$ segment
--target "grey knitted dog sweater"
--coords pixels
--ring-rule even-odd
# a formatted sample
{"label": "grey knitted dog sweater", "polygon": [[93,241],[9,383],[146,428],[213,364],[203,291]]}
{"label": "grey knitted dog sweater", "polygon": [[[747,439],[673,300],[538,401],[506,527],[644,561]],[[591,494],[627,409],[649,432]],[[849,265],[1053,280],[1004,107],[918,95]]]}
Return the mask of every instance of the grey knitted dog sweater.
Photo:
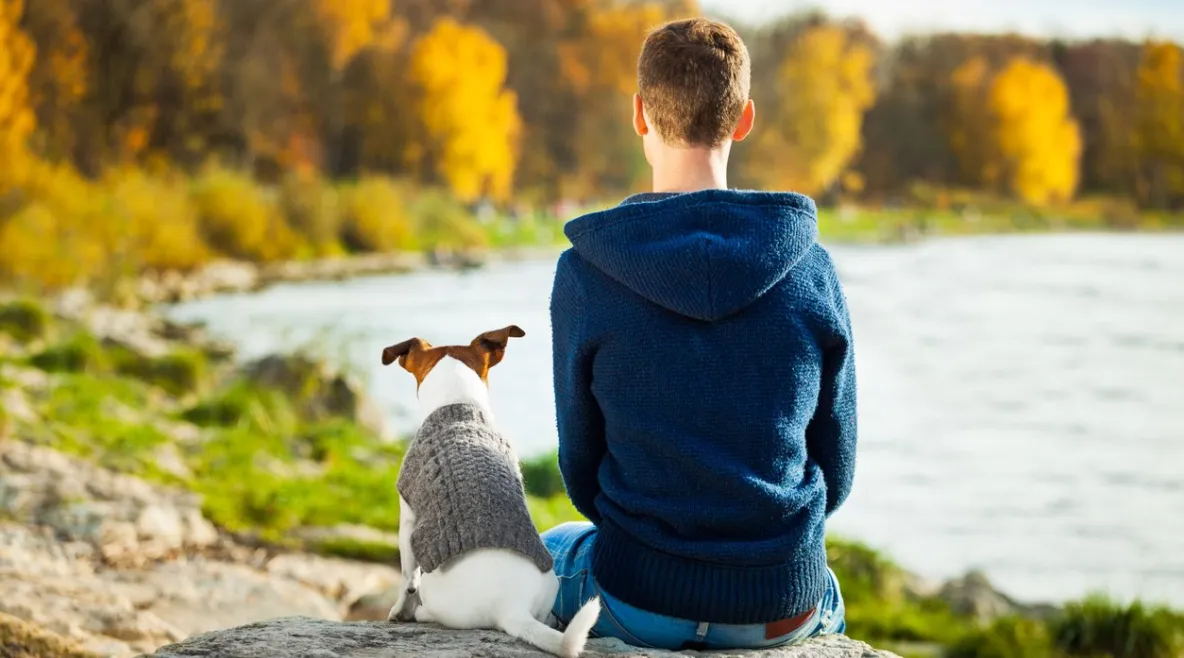
{"label": "grey knitted dog sweater", "polygon": [[416,519],[410,545],[423,572],[430,573],[453,558],[472,550],[497,548],[514,550],[531,559],[542,572],[551,570],[554,562],[534,526],[526,505],[523,482],[516,456],[507,439],[499,433],[478,406],[465,404],[443,406],[431,413],[424,421],[405,455],[397,482],[397,490],[410,506]]}

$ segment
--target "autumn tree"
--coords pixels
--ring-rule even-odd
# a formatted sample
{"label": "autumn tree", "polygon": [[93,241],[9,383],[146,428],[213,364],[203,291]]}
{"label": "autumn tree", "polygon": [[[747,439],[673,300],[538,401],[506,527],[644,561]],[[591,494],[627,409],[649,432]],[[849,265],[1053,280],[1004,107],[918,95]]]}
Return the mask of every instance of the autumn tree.
{"label": "autumn tree", "polygon": [[90,86],[85,99],[86,117],[77,129],[80,142],[75,159],[86,172],[94,174],[109,162],[136,161],[151,152],[191,165],[206,157],[210,136],[217,131],[220,108],[219,78],[222,68],[222,24],[215,0],[112,0],[102,3],[78,2],[78,27],[86,37]]}
{"label": "autumn tree", "polygon": [[420,133],[412,147],[412,157],[426,178],[443,180],[459,198],[470,201],[486,196],[505,200],[511,191],[521,124],[516,105],[516,95],[504,87],[507,63],[504,49],[485,32],[476,27],[461,24],[449,18],[440,18],[429,33],[419,39],[413,48],[408,73],[418,88],[417,111]]}
{"label": "autumn tree", "polygon": [[343,85],[343,79],[347,68],[361,52],[370,47],[380,46],[392,51],[402,32],[400,24],[391,19],[391,0],[314,0],[314,10],[323,34],[329,70],[329,93],[325,99],[329,105],[325,111],[327,123],[326,129],[328,142],[326,169],[335,173],[342,170],[342,143],[346,117],[346,91]]}
{"label": "autumn tree", "polygon": [[988,104],[991,83],[994,76],[986,57],[975,56],[962,63],[951,75],[946,110],[943,115],[945,129],[949,147],[956,159],[957,167],[956,181],[965,185],[992,187],[998,184],[1002,173],[995,130],[995,118]]}
{"label": "autumn tree", "polygon": [[0,0],[0,163],[0,190],[12,182],[13,178],[20,175],[26,155],[27,140],[35,127],[35,118],[29,103],[28,75],[34,63],[35,49],[33,42],[19,27],[24,0]]}
{"label": "autumn tree", "polygon": [[29,75],[29,93],[39,127],[36,142],[40,153],[55,160],[70,159],[74,154],[77,133],[84,110],[83,102],[91,84],[88,67],[88,43],[78,24],[76,0],[38,0],[27,4],[21,26],[35,42],[38,55]]}
{"label": "autumn tree", "polygon": [[926,182],[942,186],[979,184],[978,172],[964,169],[949,140],[951,131],[957,128],[966,92],[985,93],[983,89],[969,89],[956,83],[955,71],[969,61],[980,59],[989,71],[996,71],[1013,57],[1022,56],[1041,59],[1046,47],[1037,40],[1015,35],[989,35],[954,33],[906,36],[881,58],[880,86],[875,103],[865,116],[863,135],[864,146],[856,166],[866,179],[868,192],[876,196],[905,196],[914,182]]}
{"label": "autumn tree", "polygon": [[1080,125],[1083,139],[1081,166],[1081,186],[1083,190],[1125,195],[1134,193],[1138,158],[1134,148],[1135,98],[1135,79],[1140,57],[1140,45],[1125,40],[1115,39],[1099,39],[1080,43],[1053,44],[1053,58],[1069,90],[1071,107]]}
{"label": "autumn tree", "polygon": [[764,184],[814,194],[831,187],[845,170],[859,150],[863,115],[875,99],[875,90],[873,77],[874,53],[868,45],[857,40],[841,25],[825,23],[808,27],[790,45],[777,69],[777,94],[774,108],[763,114],[765,122],[751,154],[752,162]]}
{"label": "autumn tree", "polygon": [[1077,188],[1079,162],[1082,146],[1078,125],[1071,114],[1066,86],[1055,70],[1048,65],[1017,57],[997,74],[991,85],[987,103],[994,122],[995,147],[998,151],[1001,179],[1010,191],[1028,203],[1042,205],[1070,200]]}
{"label": "autumn tree", "polygon": [[1144,204],[1156,207],[1174,206],[1184,202],[1184,51],[1177,45],[1170,43],[1148,42],[1144,47],[1142,59],[1137,72],[1136,97],[1135,147],[1139,162],[1138,196]]}
{"label": "autumn tree", "polygon": [[607,3],[588,14],[583,33],[559,44],[559,64],[563,79],[576,104],[571,148],[578,166],[561,180],[565,196],[585,199],[608,191],[629,192],[636,183],[648,183],[646,164],[640,145],[628,122],[632,95],[637,89],[637,62],[647,32],[672,17],[671,8],[652,2],[635,4]]}

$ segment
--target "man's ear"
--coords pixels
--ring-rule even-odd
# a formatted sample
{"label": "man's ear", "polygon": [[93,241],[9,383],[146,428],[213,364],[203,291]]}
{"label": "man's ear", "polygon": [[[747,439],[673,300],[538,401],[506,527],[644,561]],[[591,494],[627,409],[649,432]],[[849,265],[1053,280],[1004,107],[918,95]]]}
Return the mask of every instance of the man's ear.
{"label": "man's ear", "polygon": [[643,104],[640,94],[635,93],[633,97],[633,126],[638,136],[645,136],[649,131],[649,127],[646,121]]}
{"label": "man's ear", "polygon": [[419,338],[412,338],[397,344],[384,348],[382,352],[382,362],[384,366],[389,365],[398,359],[401,365],[406,367],[406,356],[412,352],[423,351],[430,348],[430,345],[425,341]]}
{"label": "man's ear", "polygon": [[501,361],[510,338],[517,338],[525,336],[524,331],[514,324],[504,328],[483,333],[472,341],[471,347],[475,348],[488,353],[488,366],[492,367]]}
{"label": "man's ear", "polygon": [[743,141],[751,131],[753,127],[755,119],[755,104],[750,98],[746,103],[741,116],[732,137],[733,141],[738,142]]}

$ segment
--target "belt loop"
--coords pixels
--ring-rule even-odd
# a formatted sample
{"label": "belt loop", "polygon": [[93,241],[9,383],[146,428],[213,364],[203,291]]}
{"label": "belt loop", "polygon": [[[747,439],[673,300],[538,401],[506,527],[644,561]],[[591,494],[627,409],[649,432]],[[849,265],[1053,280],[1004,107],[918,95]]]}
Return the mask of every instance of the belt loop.
{"label": "belt loop", "polygon": [[697,627],[696,632],[696,642],[703,642],[708,632],[709,628],[709,622],[700,622]]}

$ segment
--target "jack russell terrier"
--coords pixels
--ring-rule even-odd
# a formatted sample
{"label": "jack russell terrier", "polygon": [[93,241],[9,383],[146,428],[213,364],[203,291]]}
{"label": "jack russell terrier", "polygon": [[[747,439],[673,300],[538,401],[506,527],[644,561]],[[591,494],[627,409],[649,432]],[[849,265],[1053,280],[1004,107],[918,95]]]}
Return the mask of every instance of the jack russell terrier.
{"label": "jack russell terrier", "polygon": [[488,370],[502,360],[509,338],[526,335],[516,325],[481,334],[467,346],[434,346],[416,337],[382,350],[383,365],[397,362],[417,379],[417,395],[424,420],[403,459],[397,485],[400,496],[399,542],[405,586],[387,620],[433,622],[455,629],[498,629],[548,652],[567,658],[579,656],[600,613],[599,598],[592,599],[581,608],[563,633],[552,627],[552,609],[559,586],[551,558],[535,528],[527,508],[519,462],[508,440],[495,428],[488,395]]}

